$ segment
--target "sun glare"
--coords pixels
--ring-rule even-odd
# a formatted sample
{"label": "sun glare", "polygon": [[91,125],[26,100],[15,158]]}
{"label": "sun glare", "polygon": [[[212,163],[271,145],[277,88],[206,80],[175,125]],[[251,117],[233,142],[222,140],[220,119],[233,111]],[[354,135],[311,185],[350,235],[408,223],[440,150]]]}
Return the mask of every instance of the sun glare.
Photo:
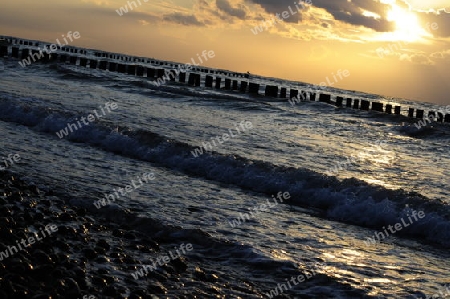
{"label": "sun glare", "polygon": [[392,33],[394,38],[397,40],[401,40],[411,42],[419,40],[422,37],[428,36],[430,35],[425,29],[420,26],[417,16],[411,12],[400,7],[394,4],[391,9],[388,13],[387,18],[390,21],[394,21],[396,25],[396,30]]}

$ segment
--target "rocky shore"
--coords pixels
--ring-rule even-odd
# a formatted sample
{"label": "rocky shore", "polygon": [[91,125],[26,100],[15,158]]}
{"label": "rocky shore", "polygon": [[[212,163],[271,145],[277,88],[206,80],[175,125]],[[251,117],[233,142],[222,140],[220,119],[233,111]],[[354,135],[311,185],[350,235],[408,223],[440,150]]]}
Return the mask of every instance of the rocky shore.
{"label": "rocky shore", "polygon": [[[131,211],[126,211],[113,205],[98,210],[93,204],[81,205],[85,201],[49,191],[44,193],[38,187],[23,182],[17,175],[7,172],[0,172],[0,298],[31,298],[36,299],[75,298],[267,298],[266,292],[274,288],[287,277],[301,274],[301,269],[296,265],[282,261],[278,262],[265,260],[251,252],[236,248],[235,244],[215,239],[201,231],[165,225],[155,220],[139,217]],[[324,274],[317,273],[313,278],[275,298],[308,298],[311,294],[311,287],[317,284],[330,285],[337,284]],[[348,298],[363,298],[364,292],[348,294]],[[301,291],[307,290],[308,296]]]}

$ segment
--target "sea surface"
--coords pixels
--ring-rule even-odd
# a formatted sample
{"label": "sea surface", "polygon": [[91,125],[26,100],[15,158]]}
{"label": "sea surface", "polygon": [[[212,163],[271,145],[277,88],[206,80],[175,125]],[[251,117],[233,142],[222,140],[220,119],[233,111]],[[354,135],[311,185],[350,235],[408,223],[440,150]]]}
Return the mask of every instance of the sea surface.
{"label": "sea surface", "polygon": [[[15,59],[2,59],[0,71],[0,162],[14,154],[20,155],[20,160],[6,167],[43,189],[67,194],[77,199],[76,204],[93,207],[96,201],[125,187],[145,173],[154,173],[154,178],[125,193],[109,205],[134,212],[141,216],[180,226],[188,233],[194,230],[206,233],[207,238],[232,245],[228,250],[254,264],[271,261],[278,266],[280,261],[307,271],[319,263],[323,266],[317,271],[336,283],[324,284],[319,280],[310,288],[299,290],[306,298],[344,298],[344,290],[354,290],[371,298],[423,298],[437,294],[450,284],[450,187],[450,125],[433,123],[420,130],[407,118],[331,106],[324,103],[305,101],[292,105],[285,99],[277,99],[169,82],[157,88],[146,78],[62,64],[35,64],[22,68]],[[441,108],[429,104],[325,87],[324,92],[337,96],[375,100],[402,106],[403,113],[409,107],[429,109]],[[251,75],[250,83],[271,84],[313,92],[317,88],[309,84]],[[95,109],[100,117],[73,130],[61,138],[57,135],[67,126],[88,117]],[[291,277],[279,275],[277,280],[269,281],[259,278],[267,293]],[[238,269],[249,280],[257,281],[251,270]],[[396,225],[401,228],[390,234],[386,227]],[[117,109],[104,110],[113,102]],[[206,144],[208,151],[195,151]],[[237,267],[230,256],[229,265]],[[295,288],[290,288],[288,294],[296,293]]]}

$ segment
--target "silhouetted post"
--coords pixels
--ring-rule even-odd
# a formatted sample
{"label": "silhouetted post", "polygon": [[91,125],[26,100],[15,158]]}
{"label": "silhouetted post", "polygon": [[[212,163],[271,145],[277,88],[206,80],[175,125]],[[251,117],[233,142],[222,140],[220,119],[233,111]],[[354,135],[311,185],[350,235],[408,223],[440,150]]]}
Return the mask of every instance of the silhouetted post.
{"label": "silhouetted post", "polygon": [[237,90],[238,88],[238,81],[237,80],[233,80],[232,83],[232,90]]}
{"label": "silhouetted post", "polygon": [[423,119],[424,115],[424,110],[417,109],[416,112],[416,118],[421,119]]}
{"label": "silhouetted post", "polygon": [[196,80],[195,76],[196,77],[194,73],[190,73],[189,76],[188,81],[188,85],[192,85],[191,86],[195,85],[195,78]]}
{"label": "silhouetted post", "polygon": [[383,103],[376,102],[372,102],[372,110],[375,111],[379,112],[383,112]]}
{"label": "silhouetted post", "polygon": [[449,123],[450,123],[450,114],[446,114],[444,120],[444,122]]}
{"label": "silhouetted post", "polygon": [[97,65],[97,61],[95,60],[90,60],[90,63],[89,64],[91,69],[96,69]]}
{"label": "silhouetted post", "polygon": [[138,66],[136,71],[136,75],[140,77],[143,77],[144,73],[144,67],[142,66]]}
{"label": "silhouetted post", "polygon": [[286,98],[287,89],[284,87],[283,86],[280,90],[280,98]]}
{"label": "silhouetted post", "polygon": [[342,107],[343,105],[343,97],[337,96],[336,99],[336,103],[334,104],[338,107]]}
{"label": "silhouetted post", "polygon": [[127,72],[127,74],[131,75],[135,75],[136,73],[136,66],[134,65],[128,65]]}
{"label": "silhouetted post", "polygon": [[76,56],[70,56],[70,58],[69,63],[75,65],[77,64],[78,57]]}
{"label": "silhouetted post", "polygon": [[156,70],[153,68],[147,68],[147,77],[150,78],[154,78],[156,73]]}
{"label": "silhouetted post", "polygon": [[370,107],[370,102],[366,100],[361,100],[361,105],[360,109],[363,110],[368,111]]}
{"label": "silhouetted post", "polygon": [[409,108],[408,113],[408,117],[413,118],[414,116],[414,108]]}
{"label": "silhouetted post", "polygon": [[6,46],[1,46],[0,49],[0,57],[3,57],[8,55],[8,47]]}
{"label": "silhouetted post", "polygon": [[[106,70],[107,68],[107,61],[99,61],[98,69],[99,68],[101,70]],[[64,56],[63,54],[62,56]]]}
{"label": "silhouetted post", "polygon": [[354,99],[353,102],[353,109],[359,109],[359,99]]}
{"label": "silhouetted post", "polygon": [[271,97],[275,97],[275,99],[278,95],[278,86],[272,86],[268,85],[267,87],[266,85],[265,92],[265,96]]}
{"label": "silhouetted post", "polygon": [[186,73],[184,72],[180,72],[179,77],[179,82],[181,83],[185,83],[186,79]]}
{"label": "silhouetted post", "polygon": [[12,52],[11,56],[14,58],[19,58],[19,48],[17,47],[12,47]]}
{"label": "silhouetted post", "polygon": [[109,62],[108,70],[112,72],[116,72],[117,67],[117,63],[111,62]]}
{"label": "silhouetted post", "polygon": [[80,66],[85,67],[87,66],[87,59],[85,58],[80,58]]}
{"label": "silhouetted post", "polygon": [[346,101],[346,107],[351,108],[352,106],[352,99],[351,98],[347,98]]}
{"label": "silhouetted post", "polygon": [[230,90],[231,88],[231,79],[227,78],[225,80],[225,88],[226,90]]}
{"label": "silhouetted post", "polygon": [[428,115],[429,119],[434,119],[432,120],[436,121],[436,113],[433,111],[429,111]]}
{"label": "silhouetted post", "polygon": [[206,75],[205,80],[205,87],[209,87],[212,88],[213,82],[213,77],[209,75]]}
{"label": "silhouetted post", "polygon": [[195,74],[195,86],[198,87],[200,86],[201,79],[201,75],[199,74]]}
{"label": "silhouetted post", "polygon": [[310,101],[316,101],[316,93],[314,93],[310,92]]}
{"label": "silhouetted post", "polygon": [[165,74],[165,69],[161,68],[159,69],[157,69],[157,77],[159,78],[164,76]]}
{"label": "silhouetted post", "polygon": [[0,49],[0,57],[8,56],[8,46],[1,46]]}
{"label": "silhouetted post", "polygon": [[307,92],[302,90],[300,93],[302,95],[300,97],[302,101],[306,101],[307,99]]}
{"label": "silhouetted post", "polygon": [[438,120],[436,120],[440,123],[444,122],[443,121],[443,117],[444,117],[442,113],[440,112],[436,113],[438,114]]}
{"label": "silhouetted post", "polygon": [[297,98],[299,93],[299,91],[295,89],[290,89],[290,93],[289,97],[290,99]]}
{"label": "silhouetted post", "polygon": [[46,54],[46,58],[48,55],[48,60],[54,62],[52,61],[57,61],[58,57],[58,54],[54,53],[50,54]]}
{"label": "silhouetted post", "polygon": [[221,79],[220,77],[216,77],[215,80],[215,87],[216,89],[220,89],[221,87]]}
{"label": "silhouetted post", "polygon": [[21,59],[26,59],[29,55],[29,49],[22,49],[21,55]]}
{"label": "silhouetted post", "polygon": [[327,94],[320,94],[319,97],[319,102],[331,103],[331,95]]}
{"label": "silhouetted post", "polygon": [[240,92],[245,93],[247,89],[247,85],[248,85],[247,81],[241,81],[240,90]]}
{"label": "silhouetted post", "polygon": [[260,85],[256,83],[249,83],[249,93],[252,94],[258,94],[259,92]]}
{"label": "silhouetted post", "polygon": [[385,113],[390,114],[392,114],[392,110],[393,106],[390,104],[386,104],[386,108]]}
{"label": "silhouetted post", "polygon": [[395,105],[394,110],[395,115],[401,115],[401,106],[396,106]]}

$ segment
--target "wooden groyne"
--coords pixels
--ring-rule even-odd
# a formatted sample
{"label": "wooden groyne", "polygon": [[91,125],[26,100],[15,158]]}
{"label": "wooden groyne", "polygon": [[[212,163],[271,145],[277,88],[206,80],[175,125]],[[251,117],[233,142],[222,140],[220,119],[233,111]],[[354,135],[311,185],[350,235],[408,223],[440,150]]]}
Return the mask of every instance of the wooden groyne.
{"label": "wooden groyne", "polygon": [[[57,45],[57,50],[49,54],[40,49],[51,44],[44,42],[27,40],[8,36],[0,36],[0,57],[9,57],[21,60],[41,56],[36,62],[47,63],[54,62],[74,65],[86,68],[121,73],[163,82],[173,82],[177,81],[197,88],[203,83],[206,88],[222,89],[274,98],[286,99],[293,105],[304,100],[323,102],[340,107],[397,115],[402,115],[412,118],[423,119],[426,115],[423,109],[410,108],[403,110],[400,106],[362,99],[344,98],[338,95],[334,100],[330,94],[319,92],[320,88],[313,92],[282,86],[271,85],[261,86],[257,83],[251,82],[248,74],[225,71],[197,66],[193,66],[190,70],[185,69],[183,64],[158,60],[144,57],[136,57],[122,54],[68,46],[61,47]],[[428,111],[428,118],[440,123],[450,123],[450,114],[445,114],[440,111]],[[408,114],[402,114],[402,110]]]}

